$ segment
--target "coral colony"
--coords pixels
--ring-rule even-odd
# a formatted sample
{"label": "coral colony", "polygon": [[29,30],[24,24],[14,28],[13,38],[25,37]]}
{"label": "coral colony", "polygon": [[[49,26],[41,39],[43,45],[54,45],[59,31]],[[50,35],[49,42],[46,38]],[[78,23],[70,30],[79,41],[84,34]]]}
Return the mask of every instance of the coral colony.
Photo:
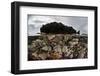
{"label": "coral colony", "polygon": [[52,23],[48,23],[44,25],[42,25],[42,27],[40,29],[41,32],[39,36],[29,36],[28,39],[28,60],[49,60],[64,59],[74,59],[85,58],[89,57],[87,55],[88,51],[87,44],[87,35],[80,35],[80,31],[76,31],[73,27],[67,26],[62,23],[54,22],[50,22]]}

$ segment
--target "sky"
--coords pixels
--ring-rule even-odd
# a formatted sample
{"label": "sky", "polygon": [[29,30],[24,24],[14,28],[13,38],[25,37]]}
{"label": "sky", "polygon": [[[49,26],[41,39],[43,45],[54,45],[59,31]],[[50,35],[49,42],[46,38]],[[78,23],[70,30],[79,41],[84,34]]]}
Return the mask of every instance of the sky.
{"label": "sky", "polygon": [[76,16],[57,16],[53,15],[55,16],[51,15],[52,16],[48,15],[39,15],[29,14],[27,19],[28,23],[27,21],[28,29],[28,36],[30,36],[39,35],[36,33],[40,33],[40,26],[41,28],[43,24],[46,24],[52,22],[60,22],[68,26],[72,26],[74,29],[78,31],[79,29],[81,34],[83,33],[88,34],[88,17]]}

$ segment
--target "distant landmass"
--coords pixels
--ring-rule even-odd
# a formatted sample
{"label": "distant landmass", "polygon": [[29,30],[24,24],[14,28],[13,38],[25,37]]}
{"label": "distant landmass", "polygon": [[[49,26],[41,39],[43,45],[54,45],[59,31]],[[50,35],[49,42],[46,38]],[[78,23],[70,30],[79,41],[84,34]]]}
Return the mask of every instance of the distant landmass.
{"label": "distant landmass", "polygon": [[52,23],[48,23],[44,25],[40,28],[40,31],[46,33],[59,34],[64,34],[62,33],[71,34],[79,33],[79,31],[77,32],[74,28],[63,24],[64,23],[58,22],[60,23],[56,22],[50,22]]}

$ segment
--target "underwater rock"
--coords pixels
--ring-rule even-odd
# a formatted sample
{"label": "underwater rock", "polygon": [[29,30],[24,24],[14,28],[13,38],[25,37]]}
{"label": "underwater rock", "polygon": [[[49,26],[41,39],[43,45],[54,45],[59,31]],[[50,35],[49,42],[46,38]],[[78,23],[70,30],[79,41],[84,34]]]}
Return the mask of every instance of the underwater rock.
{"label": "underwater rock", "polygon": [[[40,37],[36,38],[38,39],[32,40],[32,41],[30,45],[28,45],[28,48],[29,54],[28,54],[31,60],[39,60],[54,59],[68,59],[87,58],[88,56],[87,57],[88,50],[87,45],[88,47],[87,43],[82,41],[81,43],[81,37],[79,36],[68,34],[51,34],[41,33]],[[83,36],[82,39],[84,39]]]}

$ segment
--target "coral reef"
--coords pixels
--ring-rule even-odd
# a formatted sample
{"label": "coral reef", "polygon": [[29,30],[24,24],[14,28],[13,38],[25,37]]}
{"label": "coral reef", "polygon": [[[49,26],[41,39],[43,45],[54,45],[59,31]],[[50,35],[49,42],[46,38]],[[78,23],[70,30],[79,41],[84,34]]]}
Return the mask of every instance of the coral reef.
{"label": "coral reef", "polygon": [[87,44],[87,37],[82,37],[81,35],[71,34],[73,35],[67,34],[51,34],[41,33],[40,37],[39,35],[37,39],[32,40],[32,43],[29,45],[28,46],[29,55],[28,53],[29,57],[29,60],[48,60],[63,59],[74,59],[83,58],[87,58],[87,51],[88,53]]}

